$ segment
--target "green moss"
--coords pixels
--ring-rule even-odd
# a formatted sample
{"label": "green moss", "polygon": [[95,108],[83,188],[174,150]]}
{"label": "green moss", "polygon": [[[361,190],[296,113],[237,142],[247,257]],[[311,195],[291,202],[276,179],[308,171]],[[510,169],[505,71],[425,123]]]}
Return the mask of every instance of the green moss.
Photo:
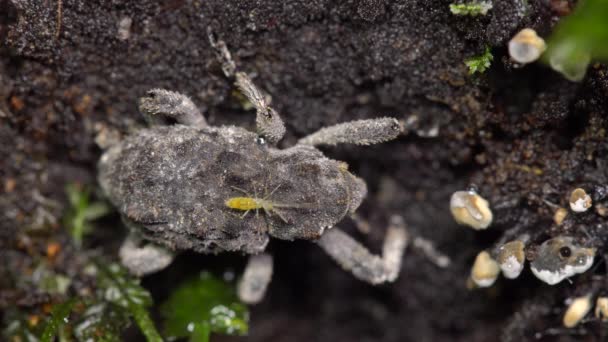
{"label": "green moss", "polygon": [[191,341],[202,342],[208,341],[211,333],[215,333],[231,335],[245,335],[248,331],[248,311],[246,306],[238,301],[233,287],[203,271],[199,276],[180,285],[171,295],[167,302],[162,305],[161,311],[166,319],[165,324],[165,331],[168,336],[173,338],[182,337],[189,337]]}
{"label": "green moss", "polygon": [[466,15],[471,16],[486,15],[488,11],[492,8],[492,3],[488,1],[472,1],[467,3],[451,4],[449,5],[451,13],[455,15],[465,16]]}
{"label": "green moss", "polygon": [[117,264],[113,264],[107,265],[102,262],[96,262],[95,267],[97,268],[99,285],[105,301],[126,309],[133,318],[146,338],[148,342],[162,342],[162,339],[148,313],[147,308],[152,305],[152,300],[148,291],[139,285],[139,281],[128,275],[127,270]]}
{"label": "green moss", "polygon": [[103,301],[91,300],[82,303],[81,313],[74,323],[73,334],[77,341],[86,341],[107,342],[122,341],[121,336],[122,332],[130,323],[129,314],[125,309],[117,305]]}
{"label": "green moss", "polygon": [[[67,298],[53,305],[51,315],[40,313],[33,314],[17,307],[12,307],[7,310],[3,318],[6,328],[2,331],[3,341],[29,341],[36,342],[55,341],[57,336],[62,341],[121,341],[121,335],[125,328],[130,325],[132,320],[136,323],[148,341],[157,342],[163,341],[148,312],[148,308],[152,305],[152,299],[147,290],[140,286],[137,279],[130,276],[125,269],[117,264],[108,264],[104,261],[96,259],[82,271],[96,282],[96,291],[86,296],[68,296],[69,293],[63,293]],[[45,277],[60,277],[49,270],[45,270]],[[41,284],[39,289],[44,291],[49,286]],[[60,295],[55,289],[50,292]],[[43,272],[38,269],[37,273]]]}
{"label": "green moss", "polygon": [[7,308],[3,313],[4,327],[2,331],[1,341],[16,341],[39,342],[39,338],[43,333],[45,329],[45,325],[41,324],[32,324],[32,320],[28,319],[35,315],[29,315],[12,307],[13,308]]}
{"label": "green moss", "polygon": [[493,59],[493,56],[491,52],[489,47],[486,48],[483,54],[465,60],[465,63],[469,70],[469,74],[484,73],[490,66]]}
{"label": "green moss", "polygon": [[109,213],[110,209],[108,205],[104,202],[98,201],[91,201],[89,188],[73,183],[66,186],[66,193],[69,201],[70,207],[64,217],[63,223],[68,229],[76,245],[81,247],[83,237],[92,230],[91,222]]}
{"label": "green moss", "polygon": [[76,301],[75,299],[72,299],[54,306],[52,311],[51,316],[46,325],[42,334],[41,338],[41,342],[53,342],[55,336],[66,323],[68,322],[68,318]]}

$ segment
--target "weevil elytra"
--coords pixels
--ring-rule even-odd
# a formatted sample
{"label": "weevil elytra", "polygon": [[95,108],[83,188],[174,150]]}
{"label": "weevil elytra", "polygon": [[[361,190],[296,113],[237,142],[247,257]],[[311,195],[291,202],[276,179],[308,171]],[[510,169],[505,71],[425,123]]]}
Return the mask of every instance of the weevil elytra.
{"label": "weevil elytra", "polygon": [[[344,163],[326,157],[316,146],[346,143],[365,145],[383,142],[396,138],[401,133],[401,124],[392,118],[353,121],[325,128],[302,139],[294,146],[282,150],[273,146],[284,136],[285,127],[279,115],[270,105],[267,98],[245,73],[238,71],[225,44],[210,32],[209,39],[227,77],[235,80],[236,85],[256,109],[257,134],[235,126],[214,127],[209,125],[191,100],[182,94],[160,89],[152,89],[140,101],[140,111],[147,117],[150,127],[139,131],[109,147],[100,159],[98,181],[109,199],[118,209],[131,234],[120,250],[121,261],[134,273],[141,275],[157,271],[167,266],[176,251],[189,250],[201,253],[238,252],[252,255],[238,288],[239,297],[247,303],[261,301],[272,273],[272,258],[264,252],[270,237],[287,240],[302,239],[314,241],[346,270],[361,280],[374,284],[395,280],[399,272],[407,237],[402,218],[393,219],[387,232],[381,257],[374,255],[335,225],[356,211],[367,193],[365,181],[348,171]],[[262,184],[272,190],[268,196],[235,195],[235,188],[248,188],[252,184]],[[235,216],[235,211],[259,210],[265,211],[264,215]],[[173,119],[176,123],[168,126],[166,118]]]}

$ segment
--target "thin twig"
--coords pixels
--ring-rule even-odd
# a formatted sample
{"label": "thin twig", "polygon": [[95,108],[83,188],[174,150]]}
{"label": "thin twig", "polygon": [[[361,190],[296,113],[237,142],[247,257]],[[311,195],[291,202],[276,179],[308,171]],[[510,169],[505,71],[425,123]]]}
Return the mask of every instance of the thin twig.
{"label": "thin twig", "polygon": [[57,8],[56,15],[57,19],[56,26],[55,39],[58,39],[61,33],[62,22],[63,16],[63,1],[61,0],[57,0]]}

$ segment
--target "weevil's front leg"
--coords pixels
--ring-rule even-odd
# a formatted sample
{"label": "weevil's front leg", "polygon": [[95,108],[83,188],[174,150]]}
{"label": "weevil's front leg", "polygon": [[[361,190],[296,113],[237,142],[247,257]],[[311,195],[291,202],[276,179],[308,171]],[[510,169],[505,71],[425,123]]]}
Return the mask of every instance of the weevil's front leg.
{"label": "weevil's front leg", "polygon": [[398,120],[386,117],[388,118],[382,118],[352,121],[339,124],[321,129],[299,140],[298,144],[317,146],[318,145],[329,145],[346,144],[367,145],[379,143],[394,139],[402,132],[402,128]]}
{"label": "weevil's front leg", "polygon": [[135,235],[131,234],[127,238],[120,249],[119,254],[122,263],[133,275],[141,276],[159,271],[167,267],[173,260],[174,256],[172,252],[162,247],[150,243],[140,246],[141,242]]}
{"label": "weevil's front leg", "polygon": [[210,43],[216,52],[217,58],[222,65],[222,69],[226,77],[235,79],[235,84],[239,89],[256,109],[256,123],[258,134],[264,137],[271,143],[275,143],[282,139],[285,133],[285,126],[280,116],[270,105],[269,101],[260,88],[256,86],[248,75],[243,72],[238,71],[230,53],[224,41],[218,39],[209,27],[208,29],[208,35]]}
{"label": "weevil's front leg", "polygon": [[167,118],[172,118],[179,123],[199,128],[207,127],[206,119],[188,96],[179,93],[162,89],[153,89],[148,91],[144,97],[140,98],[139,104],[139,108],[150,124],[163,124]]}
{"label": "weevil's front leg", "polygon": [[207,33],[210,44],[216,53],[216,57],[222,65],[222,70],[224,74],[227,78],[234,78],[236,71],[236,65],[224,41],[218,38],[210,26],[207,29]]}
{"label": "weevil's front leg", "polygon": [[344,269],[350,272],[359,279],[375,285],[387,282],[392,282],[396,280],[400,271],[402,257],[408,242],[408,237],[403,220],[400,216],[394,216],[388,229],[385,238],[381,257],[371,254],[368,249],[338,228],[333,228],[325,232],[317,243]]}
{"label": "weevil's front leg", "polygon": [[249,260],[243,275],[238,284],[238,295],[241,301],[248,304],[255,304],[261,301],[265,294],[268,284],[270,283],[273,271],[273,261],[271,255],[264,253],[262,254],[254,255],[250,256]]}
{"label": "weevil's front leg", "polygon": [[256,125],[258,134],[266,138],[269,142],[274,144],[281,140],[284,135],[286,130],[283,121],[277,112],[271,107],[266,98],[249,77],[244,72],[237,72],[235,84],[248,99],[256,109]]}

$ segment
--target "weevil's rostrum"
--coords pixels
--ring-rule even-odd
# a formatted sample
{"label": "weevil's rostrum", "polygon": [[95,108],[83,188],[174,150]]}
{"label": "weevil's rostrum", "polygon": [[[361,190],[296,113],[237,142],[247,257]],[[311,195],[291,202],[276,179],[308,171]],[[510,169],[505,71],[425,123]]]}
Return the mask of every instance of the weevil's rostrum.
{"label": "weevil's rostrum", "polygon": [[[345,163],[328,158],[314,146],[347,143],[364,145],[383,142],[396,138],[402,130],[398,120],[390,118],[354,121],[329,127],[300,140],[295,146],[282,150],[273,146],[284,134],[285,128],[277,112],[271,108],[266,98],[246,74],[237,71],[225,44],[210,35],[210,43],[216,50],[226,76],[231,78],[256,109],[257,134],[235,126],[212,127],[208,125],[192,101],[180,93],[154,88],[140,102],[140,111],[147,117],[151,127],[143,129],[110,147],[101,158],[99,165],[99,183],[110,200],[118,209],[132,233],[120,252],[122,262],[135,274],[145,274],[167,267],[167,256],[175,251],[190,250],[202,253],[239,252],[253,255],[242,281],[268,282],[272,271],[269,256],[263,254],[270,237],[287,240],[302,239],[314,241],[341,265],[357,277],[372,284],[395,280],[406,243],[403,223],[389,226],[382,256],[374,255],[335,226],[343,219],[356,211],[367,193],[366,182],[351,173]],[[241,299],[250,302],[261,300],[266,287],[241,283]],[[177,123],[171,126],[168,119]]]}

